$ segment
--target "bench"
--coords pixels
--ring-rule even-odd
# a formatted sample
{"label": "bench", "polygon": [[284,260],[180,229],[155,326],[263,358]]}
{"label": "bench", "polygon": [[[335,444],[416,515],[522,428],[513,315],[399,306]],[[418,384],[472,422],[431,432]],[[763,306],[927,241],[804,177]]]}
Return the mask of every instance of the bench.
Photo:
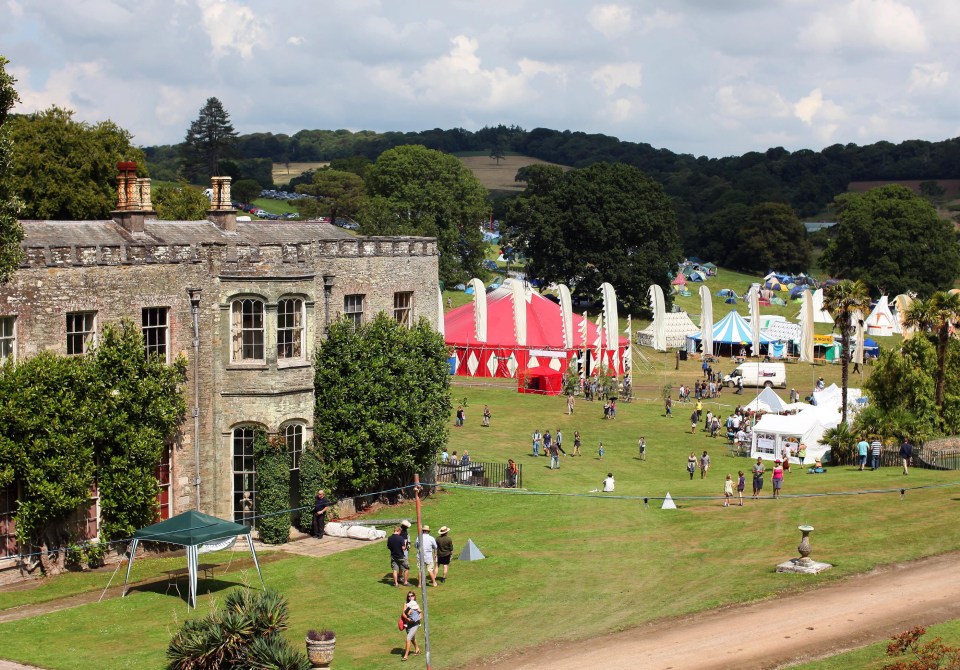
{"label": "bench", "polygon": [[[167,577],[167,585],[165,593],[169,594],[169,590],[172,586],[176,591],[178,596],[181,595],[179,590],[178,581],[181,577],[186,577],[190,574],[188,568],[171,569],[163,572]],[[216,566],[212,564],[198,564],[197,568],[198,572],[198,576],[202,573],[204,579],[213,579],[214,575],[213,570]]]}

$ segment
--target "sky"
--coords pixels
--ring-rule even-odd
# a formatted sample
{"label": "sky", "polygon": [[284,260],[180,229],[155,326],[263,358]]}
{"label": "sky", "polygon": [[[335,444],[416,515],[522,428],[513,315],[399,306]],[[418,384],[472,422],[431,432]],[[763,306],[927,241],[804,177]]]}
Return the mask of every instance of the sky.
{"label": "sky", "polygon": [[600,133],[677,152],[718,157],[777,147],[820,150],[828,145],[916,139],[939,141],[960,135],[960,3],[955,0],[641,0],[619,3],[559,0],[0,0],[0,55],[7,57],[22,102],[15,111],[30,112],[56,105],[74,110],[76,119],[93,123],[109,118],[132,133],[137,145],[179,143],[208,97],[219,97],[239,133],[293,133],[302,129],[406,131],[461,127],[470,130],[500,124]]}

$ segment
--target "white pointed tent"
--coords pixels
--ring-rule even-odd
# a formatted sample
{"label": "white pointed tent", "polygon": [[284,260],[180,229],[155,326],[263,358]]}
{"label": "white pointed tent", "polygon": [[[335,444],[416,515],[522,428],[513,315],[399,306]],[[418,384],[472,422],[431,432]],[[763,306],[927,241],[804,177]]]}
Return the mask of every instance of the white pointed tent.
{"label": "white pointed tent", "polygon": [[220,549],[230,545],[239,536],[246,536],[249,549],[262,586],[265,588],[251,534],[251,528],[242,524],[226,521],[194,510],[190,510],[171,518],[136,531],[130,547],[129,560],[122,595],[126,595],[132,564],[135,558],[138,545],[142,541],[161,542],[183,546],[186,550],[189,585],[188,596],[188,607],[196,608],[197,588],[198,555],[213,548]]}
{"label": "white pointed tent", "polygon": [[[671,312],[663,315],[659,324],[662,328],[663,345],[658,351],[665,351],[669,348],[681,348],[685,346],[687,337],[700,331],[686,312]],[[652,322],[647,328],[638,332],[636,336],[637,345],[656,348],[655,343],[657,324]]]}
{"label": "white pointed tent", "polygon": [[872,336],[889,336],[894,334],[896,329],[896,322],[888,304],[888,297],[885,295],[879,299],[874,308],[865,321],[864,325],[868,334]]}
{"label": "white pointed tent", "polygon": [[713,322],[712,297],[707,286],[703,285],[699,290],[701,302],[701,315],[702,351],[708,353],[713,351],[713,332],[711,326]]}
{"label": "white pointed tent", "polygon": [[772,388],[765,388],[750,402],[746,406],[746,410],[782,413],[787,409],[787,405]]}
{"label": "white pointed tent", "polygon": [[[750,326],[745,319],[734,310],[730,312],[722,319],[713,325],[712,334],[716,350],[716,345],[749,345],[752,341],[752,336]],[[759,344],[769,344],[773,341],[761,331],[759,338]],[[701,341],[701,333],[693,333],[690,338],[697,341]]]}
{"label": "white pointed tent", "polygon": [[833,324],[833,319],[829,312],[824,309],[824,292],[823,288],[819,288],[813,293],[814,323],[824,323]]}

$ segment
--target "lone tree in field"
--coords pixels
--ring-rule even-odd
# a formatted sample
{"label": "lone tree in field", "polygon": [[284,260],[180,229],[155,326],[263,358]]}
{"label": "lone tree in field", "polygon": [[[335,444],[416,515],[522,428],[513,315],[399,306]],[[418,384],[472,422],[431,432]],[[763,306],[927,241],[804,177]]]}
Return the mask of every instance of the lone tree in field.
{"label": "lone tree in field", "polygon": [[832,316],[835,324],[840,330],[842,341],[842,354],[841,358],[842,372],[842,414],[841,423],[846,425],[847,417],[847,402],[849,375],[849,363],[851,356],[850,346],[851,334],[853,329],[852,318],[858,312],[864,315],[868,313],[870,305],[869,293],[865,284],[860,281],[843,280],[827,289],[824,296],[824,307]]}
{"label": "lone tree in field", "polygon": [[19,205],[4,177],[10,169],[11,155],[11,145],[9,137],[9,129],[5,125],[9,111],[19,99],[13,84],[17,81],[5,71],[5,66],[8,61],[0,55],[0,283],[7,282],[23,256],[20,244],[23,238],[23,230],[18,221]]}
{"label": "lone tree in field", "polygon": [[229,115],[217,97],[210,97],[200,110],[198,118],[191,123],[182,146],[183,165],[186,173],[193,179],[205,179],[219,174],[219,164],[221,159],[226,157],[237,136],[236,132],[230,122]]}

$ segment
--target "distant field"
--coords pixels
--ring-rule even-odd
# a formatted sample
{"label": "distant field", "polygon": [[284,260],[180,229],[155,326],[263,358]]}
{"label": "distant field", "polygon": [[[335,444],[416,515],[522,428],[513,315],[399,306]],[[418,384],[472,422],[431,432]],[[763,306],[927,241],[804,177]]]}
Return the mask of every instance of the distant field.
{"label": "distant field", "polygon": [[272,176],[274,183],[278,185],[288,183],[292,178],[300,175],[307,171],[329,166],[329,161],[323,161],[321,162],[302,162],[280,163],[274,163],[272,169]]}
{"label": "distant field", "polygon": [[[874,188],[890,184],[900,184],[910,189],[915,193],[920,194],[920,183],[928,180],[879,180],[875,181],[862,181],[850,182],[848,185],[848,191],[861,192]],[[937,179],[936,181],[945,191],[944,197],[948,199],[952,199],[960,197],[960,179]]]}
{"label": "distant field", "polygon": [[[545,161],[521,155],[509,155],[498,162],[488,156],[459,156],[460,161],[472,171],[484,186],[492,191],[509,191],[518,192],[524,190],[525,184],[514,181],[517,172],[520,168],[530,165],[539,164],[556,165]],[[570,169],[565,166],[559,166],[565,169]]]}

